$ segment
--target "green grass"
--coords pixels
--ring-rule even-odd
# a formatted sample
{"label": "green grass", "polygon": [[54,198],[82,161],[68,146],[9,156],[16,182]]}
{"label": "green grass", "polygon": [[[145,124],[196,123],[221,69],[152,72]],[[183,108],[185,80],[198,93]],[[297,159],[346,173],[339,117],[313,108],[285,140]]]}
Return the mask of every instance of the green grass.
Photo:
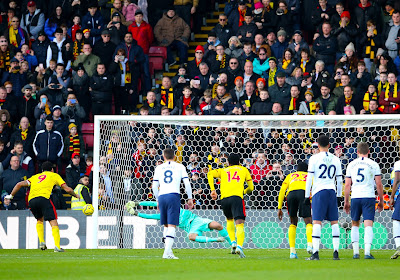
{"label": "green grass", "polygon": [[378,279],[382,277],[386,279],[398,279],[399,273],[400,259],[391,261],[390,257],[393,251],[381,250],[371,252],[377,258],[373,260],[352,260],[352,250],[340,250],[341,261],[332,261],[332,250],[321,250],[320,255],[321,261],[304,261],[308,254],[303,250],[298,250],[299,259],[295,260],[288,259],[290,250],[264,250],[260,249],[246,250],[247,258],[241,259],[236,255],[228,255],[228,250],[206,249],[175,249],[174,251],[179,260],[161,260],[162,250],[80,250],[68,250],[64,253],[55,253],[51,250],[44,251],[36,250],[0,250],[0,273],[7,279],[75,279],[79,280],[88,279],[125,279],[208,279],[224,280],[231,279],[275,279],[279,280],[290,279],[333,279],[337,280],[346,279]]}

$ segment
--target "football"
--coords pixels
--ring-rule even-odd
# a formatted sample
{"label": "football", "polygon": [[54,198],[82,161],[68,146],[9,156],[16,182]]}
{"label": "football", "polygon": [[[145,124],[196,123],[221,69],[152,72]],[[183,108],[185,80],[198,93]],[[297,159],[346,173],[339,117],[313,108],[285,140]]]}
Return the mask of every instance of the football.
{"label": "football", "polygon": [[82,211],[85,215],[89,216],[93,214],[94,210],[94,208],[92,204],[87,204],[83,207]]}

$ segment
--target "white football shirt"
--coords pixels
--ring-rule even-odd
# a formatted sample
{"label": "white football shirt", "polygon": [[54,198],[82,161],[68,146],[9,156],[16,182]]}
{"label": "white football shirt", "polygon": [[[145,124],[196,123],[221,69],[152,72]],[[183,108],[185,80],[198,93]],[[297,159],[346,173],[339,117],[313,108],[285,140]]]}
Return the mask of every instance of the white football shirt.
{"label": "white football shirt", "polygon": [[396,161],[394,165],[394,169],[393,167],[394,172],[400,172],[400,160],[398,161]]}
{"label": "white football shirt", "polygon": [[375,176],[381,176],[381,171],[379,165],[374,161],[368,158],[364,157],[360,157],[349,163],[346,172],[346,178],[351,178],[352,182],[351,189],[351,198],[375,198],[375,187],[376,185],[375,180]]}
{"label": "white football shirt", "polygon": [[317,192],[326,189],[332,189],[337,191],[337,196],[341,196],[342,182],[342,169],[340,159],[334,155],[328,152],[320,152],[320,153],[313,155],[309,160],[306,193],[306,197],[308,197],[311,189],[313,197]]}
{"label": "white football shirt", "polygon": [[157,199],[159,195],[171,193],[180,193],[180,185],[182,179],[184,183],[189,200],[192,199],[192,194],[187,172],[185,167],[181,164],[173,161],[168,161],[156,167],[155,170],[153,180],[153,192]]}

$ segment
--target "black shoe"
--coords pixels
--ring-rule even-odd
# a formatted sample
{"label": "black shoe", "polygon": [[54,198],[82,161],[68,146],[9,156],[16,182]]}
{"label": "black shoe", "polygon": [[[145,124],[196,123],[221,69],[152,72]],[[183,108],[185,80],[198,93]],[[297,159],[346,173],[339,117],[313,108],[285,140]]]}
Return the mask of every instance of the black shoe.
{"label": "black shoe", "polygon": [[338,251],[334,251],[333,254],[333,260],[340,260],[339,256]]}
{"label": "black shoe", "polygon": [[316,252],[314,253],[308,258],[305,259],[307,260],[319,260],[319,254],[320,253]]}

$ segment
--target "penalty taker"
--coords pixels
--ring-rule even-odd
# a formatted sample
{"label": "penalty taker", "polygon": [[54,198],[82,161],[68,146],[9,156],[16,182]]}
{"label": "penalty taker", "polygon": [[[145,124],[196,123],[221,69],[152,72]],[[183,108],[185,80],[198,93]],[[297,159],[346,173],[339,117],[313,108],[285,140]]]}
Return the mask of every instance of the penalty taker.
{"label": "penalty taker", "polygon": [[[221,242],[228,241],[231,245],[231,240],[227,232],[220,223],[206,218],[202,218],[190,211],[185,209],[180,209],[179,222],[178,227],[187,232],[190,240],[202,243],[213,242]],[[146,219],[151,219],[160,220],[160,213],[152,214],[148,214],[139,212],[135,207],[142,206],[153,207],[157,207],[157,202],[153,201],[142,201],[140,202],[130,201],[124,206],[130,214]],[[215,238],[203,236],[203,232],[208,232],[213,230],[217,230],[220,236]]]}

